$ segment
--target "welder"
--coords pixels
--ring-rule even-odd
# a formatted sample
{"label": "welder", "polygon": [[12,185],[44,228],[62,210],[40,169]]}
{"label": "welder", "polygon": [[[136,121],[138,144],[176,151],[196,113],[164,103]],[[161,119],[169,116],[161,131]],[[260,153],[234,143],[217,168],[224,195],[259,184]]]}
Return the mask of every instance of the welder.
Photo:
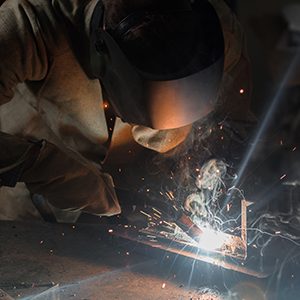
{"label": "welder", "polygon": [[121,146],[127,138],[146,148],[162,153],[170,151],[185,141],[189,134],[193,123],[213,112],[227,119],[242,121],[251,119],[250,106],[251,88],[248,62],[243,32],[235,16],[222,0],[145,0],[141,1],[129,0],[51,0],[5,0],[0,9],[0,218],[15,219],[31,211],[30,198],[36,194],[42,195],[52,206],[71,211],[81,210],[93,214],[110,216],[121,212],[112,177],[103,171],[102,166],[112,145],[112,137]]}

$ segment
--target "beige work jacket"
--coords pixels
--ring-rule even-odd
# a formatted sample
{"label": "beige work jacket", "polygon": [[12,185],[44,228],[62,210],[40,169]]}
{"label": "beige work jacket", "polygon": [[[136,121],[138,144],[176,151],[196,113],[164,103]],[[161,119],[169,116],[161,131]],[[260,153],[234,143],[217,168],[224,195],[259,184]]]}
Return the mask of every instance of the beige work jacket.
{"label": "beige work jacket", "polygon": [[[89,53],[89,30],[91,15],[98,0],[7,0],[0,6],[0,131],[10,135],[9,141],[0,135],[0,172],[16,159],[21,157],[28,147],[27,139],[45,140],[50,142],[38,159],[38,168],[35,166],[26,173],[27,186],[19,183],[15,189],[0,187],[0,219],[14,219],[28,213],[33,213],[33,208],[30,202],[30,193],[38,193],[44,195],[52,205],[65,209],[80,209],[100,215],[112,215],[121,212],[115,192],[113,180],[109,174],[103,172],[102,163],[114,149],[120,149],[125,145],[131,144],[140,145],[159,152],[165,152],[175,147],[185,139],[189,132],[190,126],[181,129],[160,131],[138,126],[132,127],[117,119],[110,150],[107,142],[109,135],[105,115],[100,83],[90,78]],[[243,33],[236,18],[222,0],[210,0],[217,12],[221,20],[225,38],[225,71],[217,109],[229,118],[246,119],[248,114],[250,94],[249,75]],[[246,93],[240,93],[241,87]]]}

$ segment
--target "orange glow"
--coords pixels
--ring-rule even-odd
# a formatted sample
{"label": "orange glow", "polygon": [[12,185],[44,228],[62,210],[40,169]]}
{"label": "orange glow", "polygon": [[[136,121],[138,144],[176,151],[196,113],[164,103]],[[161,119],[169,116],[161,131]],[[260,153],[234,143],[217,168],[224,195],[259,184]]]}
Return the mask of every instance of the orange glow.
{"label": "orange glow", "polygon": [[104,109],[108,109],[109,108],[109,104],[105,101],[103,101],[103,105]]}

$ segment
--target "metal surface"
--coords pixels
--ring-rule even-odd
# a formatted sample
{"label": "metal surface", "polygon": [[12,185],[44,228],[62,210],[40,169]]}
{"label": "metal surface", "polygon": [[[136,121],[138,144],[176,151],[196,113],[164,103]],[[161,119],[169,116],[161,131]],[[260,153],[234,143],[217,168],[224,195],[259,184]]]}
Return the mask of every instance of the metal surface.
{"label": "metal surface", "polygon": [[[118,227],[113,230],[113,234],[119,237],[130,240],[130,241],[141,244],[146,245],[152,248],[159,249],[167,252],[172,253],[208,263],[230,270],[242,273],[259,278],[264,278],[269,277],[267,273],[247,266],[247,263],[241,262],[238,260],[231,259],[227,259],[225,255],[218,253],[210,251],[204,251],[200,248],[192,244],[176,239],[172,239],[168,238],[164,235],[159,235],[155,232],[148,230],[144,230],[140,231],[132,229],[128,229],[118,228]],[[230,239],[236,238],[233,236],[228,235]],[[151,240],[149,237],[156,238]],[[233,244],[236,244],[235,241],[233,241]],[[236,237],[239,240],[240,238]]]}
{"label": "metal surface", "polygon": [[[162,245],[162,249],[167,249],[166,243],[180,244],[185,247],[190,247],[194,249],[192,252],[199,253],[199,251],[204,251],[208,253],[212,252],[215,254],[221,255],[215,264],[222,265],[222,256],[226,256],[241,260],[245,260],[247,257],[247,207],[251,205],[252,203],[244,199],[240,201],[241,206],[240,219],[240,226],[237,228],[227,228],[227,232],[235,232],[235,234],[226,233],[211,227],[209,223],[204,219],[189,217],[186,211],[182,210],[174,209],[172,214],[174,217],[168,218],[173,221],[165,222],[162,212],[154,208],[146,213],[143,211],[139,211],[148,218],[148,226],[139,230],[140,236],[134,236],[133,230],[129,237],[132,240],[137,239],[145,244],[147,239],[150,237],[150,245],[151,243],[151,237],[158,238],[166,242]],[[225,263],[226,268],[236,270],[236,266]],[[215,260],[207,259],[206,260],[202,254],[201,260],[208,262],[215,262]],[[236,235],[240,232],[240,236]],[[185,255],[183,252],[181,255]],[[154,241],[156,244],[157,240]],[[125,236],[121,233],[123,237]]]}
{"label": "metal surface", "polygon": [[197,242],[201,239],[201,235],[203,234],[203,231],[194,223],[192,221],[187,215],[183,214],[182,214],[178,220],[176,220],[176,225],[180,228],[190,237]]}

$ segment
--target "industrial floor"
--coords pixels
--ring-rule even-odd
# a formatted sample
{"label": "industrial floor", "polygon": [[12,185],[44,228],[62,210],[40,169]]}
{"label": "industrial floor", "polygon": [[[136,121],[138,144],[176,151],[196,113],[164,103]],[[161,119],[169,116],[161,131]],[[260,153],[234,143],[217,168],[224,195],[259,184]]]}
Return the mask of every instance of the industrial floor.
{"label": "industrial floor", "polygon": [[[0,222],[0,288],[13,298],[22,299],[166,299],[197,299],[208,294],[187,286],[182,277],[179,269],[171,270],[170,265],[161,264],[160,260],[134,252],[133,249],[126,249],[126,244],[119,247],[118,242],[104,232],[99,225],[63,225],[57,224]],[[214,299],[214,293],[210,293],[211,297],[202,299]],[[5,299],[3,291],[1,299]],[[183,274],[187,271],[184,266]]]}
{"label": "industrial floor", "polygon": [[[118,299],[122,300],[137,299],[181,299],[218,300],[225,299],[244,300],[277,299],[296,300],[300,294],[299,274],[293,273],[292,279],[282,278],[286,297],[277,296],[276,290],[280,285],[270,283],[270,279],[260,279],[230,271],[214,266],[178,256],[174,257],[166,252],[161,255],[154,254],[153,250],[142,251],[137,247],[108,233],[108,227],[98,224],[86,225],[54,224],[38,222],[23,223],[11,222],[0,222],[0,300],[17,299],[79,299],[83,300],[106,299]],[[298,265],[295,270],[300,270]],[[283,271],[281,276],[285,276]]]}

